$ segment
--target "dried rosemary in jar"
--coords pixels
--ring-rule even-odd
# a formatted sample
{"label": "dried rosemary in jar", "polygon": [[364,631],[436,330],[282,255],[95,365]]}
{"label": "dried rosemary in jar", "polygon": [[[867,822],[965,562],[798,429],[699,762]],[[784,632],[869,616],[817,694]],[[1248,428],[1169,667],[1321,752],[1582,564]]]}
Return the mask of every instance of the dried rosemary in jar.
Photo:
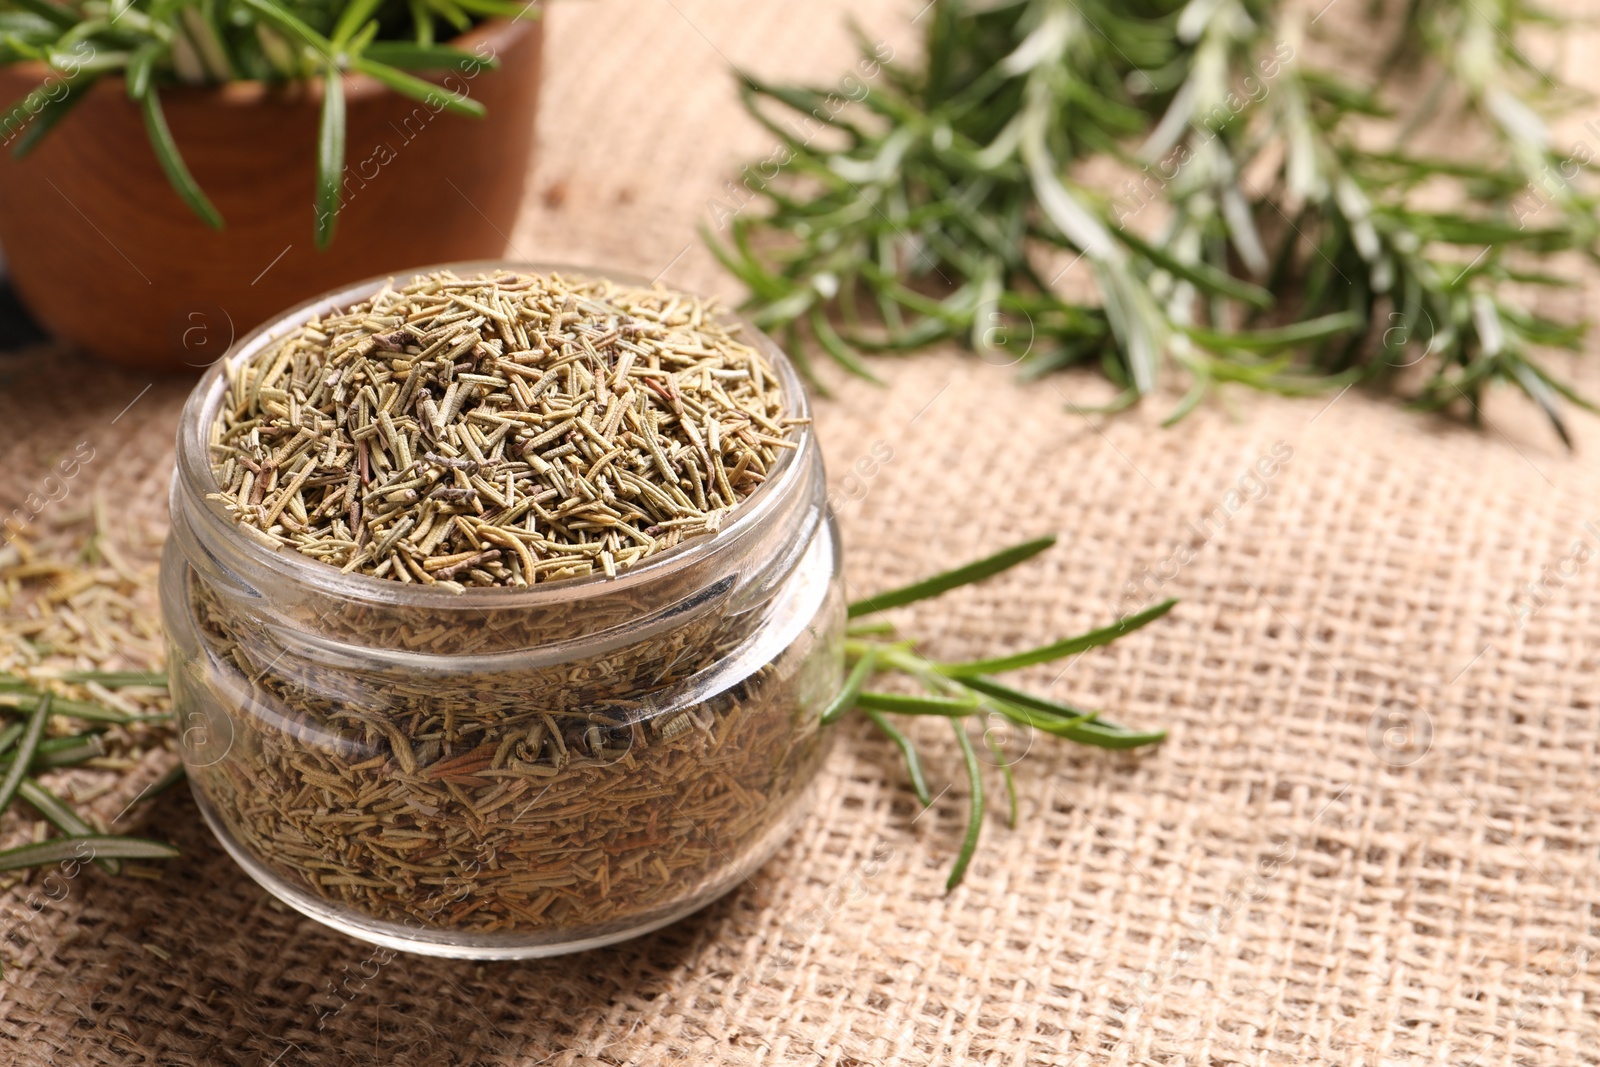
{"label": "dried rosemary in jar", "polygon": [[661,290],[506,271],[464,278],[444,270],[380,292],[336,314],[316,318],[246,359],[230,362],[209,448],[220,499],[233,518],[269,539],[350,571],[430,585],[523,585],[604,571],[607,575],[694,536],[716,532],[725,514],[764,481],[802,419],[786,415],[784,394],[769,362],[698,298]]}
{"label": "dried rosemary in jar", "polygon": [[490,957],[539,955],[604,944],[670,922],[739,883],[788,836],[828,742],[818,717],[841,683],[843,611],[836,536],[825,514],[821,465],[801,389],[784,355],[750,326],[688,295],[556,273],[455,269],[328,294],[242,340],[199,385],[183,417],[163,589],[175,703],[196,798],[222,843],[260,883],[307,914],[370,940],[425,953]]}

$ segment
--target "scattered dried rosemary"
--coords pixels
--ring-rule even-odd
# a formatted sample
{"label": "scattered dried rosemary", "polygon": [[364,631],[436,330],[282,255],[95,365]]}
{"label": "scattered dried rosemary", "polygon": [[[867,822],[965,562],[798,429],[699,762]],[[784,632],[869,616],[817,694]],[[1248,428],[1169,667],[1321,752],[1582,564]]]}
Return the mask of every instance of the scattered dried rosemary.
{"label": "scattered dried rosemary", "polygon": [[[93,510],[97,530],[84,544],[73,530],[29,529],[29,541],[9,530],[0,548],[0,896],[10,905],[0,946],[0,970],[27,940],[29,926],[49,902],[64,899],[64,886],[92,862],[107,873],[160,878],[159,868],[140,862],[175,857],[179,850],[162,842],[124,834],[140,817],[122,819],[136,806],[180,780],[183,765],[177,764],[144,785],[130,781],[152,762],[145,756],[170,746],[164,675],[159,669],[127,669],[134,664],[155,665],[159,648],[135,598],[148,581],[105,537],[105,509],[97,503]],[[121,795],[119,817],[106,819],[90,805],[113,792]]]}
{"label": "scattered dried rosemary", "polygon": [[247,532],[352,572],[449,588],[527,584],[619,570],[692,537],[716,532],[726,514],[761,485],[781,450],[794,448],[779,381],[761,354],[699,297],[551,275],[500,272],[464,278],[440,271],[305,326],[229,368],[226,397],[212,433],[212,458],[224,505]]}

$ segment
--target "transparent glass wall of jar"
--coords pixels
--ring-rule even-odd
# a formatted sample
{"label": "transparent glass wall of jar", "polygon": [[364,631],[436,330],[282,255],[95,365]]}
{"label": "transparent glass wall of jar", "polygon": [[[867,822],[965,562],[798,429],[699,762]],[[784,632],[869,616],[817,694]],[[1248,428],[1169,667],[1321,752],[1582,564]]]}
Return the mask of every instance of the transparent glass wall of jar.
{"label": "transparent glass wall of jar", "polygon": [[[351,574],[251,539],[206,496],[216,489],[206,448],[228,361],[242,359],[314,314],[358,301],[382,284],[383,278],[318,298],[245,337],[201,381],[182,416],[161,589],[176,717],[194,796],[219,841],[252,877],[282,900],[321,922],[386,946],[448,957],[515,958],[581,950],[645,933],[699,908],[748,878],[794,830],[831,737],[819,717],[841,684],[844,611],[837,532],[826,511],[821,456],[808,426],[771,477],[712,536],[688,542],[618,575],[457,593]],[[803,388],[781,351],[745,324],[783,379],[795,418],[808,416]],[[515,264],[463,264],[457,274]]]}

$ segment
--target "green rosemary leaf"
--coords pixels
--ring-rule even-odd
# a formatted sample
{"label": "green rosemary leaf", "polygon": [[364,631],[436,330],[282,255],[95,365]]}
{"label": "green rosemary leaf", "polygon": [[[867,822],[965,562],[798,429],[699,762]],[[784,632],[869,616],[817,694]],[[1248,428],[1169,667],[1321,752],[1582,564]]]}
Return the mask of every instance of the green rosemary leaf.
{"label": "green rosemary leaf", "polygon": [[914,793],[924,807],[930,805],[932,800],[920,760],[912,742],[879,713],[869,708],[863,708],[864,714],[901,750]]}
{"label": "green rosemary leaf", "polygon": [[[1159,743],[1167,738],[1167,730],[1134,731],[1100,720],[1097,715],[1078,720],[1058,721],[1034,721],[1029,724],[1044,732],[1073,742],[1111,750],[1125,750]],[[1007,706],[1001,710],[1016,721],[1023,721],[1024,716],[1014,715],[1014,711],[1029,711]]]}
{"label": "green rosemary leaf", "polygon": [[58,37],[60,31],[46,20],[25,12],[0,12],[0,58],[8,62],[32,61],[48,63],[48,50]]}
{"label": "green rosemary leaf", "polygon": [[1018,822],[1019,808],[1015,780],[1011,765],[1006,760],[1001,744],[994,739],[992,730],[985,730],[984,739],[1000,770],[1006,787],[1008,802],[1008,812],[1007,825],[1009,829],[1016,829]]}
{"label": "green rosemary leaf", "polygon": [[1080,725],[1096,721],[1099,713],[1087,712],[1066,719],[1053,712],[1048,713],[995,696],[993,700],[996,708],[1008,718],[1017,723],[1070,739]]}
{"label": "green rosemary leaf", "polygon": [[1250,362],[1237,358],[1218,358],[1207,362],[1205,374],[1216,381],[1245,383],[1259,390],[1287,396],[1304,396],[1324,394],[1360,380],[1360,372],[1354,368],[1339,374],[1317,376],[1288,373],[1294,358],[1287,353],[1271,359],[1259,362]]}
{"label": "green rosemary leaf", "polygon": [[1392,116],[1393,112],[1387,108],[1368,91],[1326,72],[1309,69],[1303,76],[1307,86],[1322,99],[1337,106],[1340,111],[1380,118]]}
{"label": "green rosemary leaf", "polygon": [[1131,388],[1126,388],[1110,401],[1102,405],[1090,405],[1082,406],[1068,403],[1068,409],[1079,415],[1111,415],[1127,410],[1139,401],[1140,395],[1137,391]]}
{"label": "green rosemary leaf", "polygon": [[1204,364],[1199,364],[1195,369],[1193,382],[1185,394],[1160,424],[1164,427],[1169,427],[1180,421],[1193,411],[1210,390],[1212,379]]}
{"label": "green rosemary leaf", "polygon": [[[52,714],[61,715],[88,721],[122,724],[141,722],[163,721],[170,718],[170,713],[135,715],[87,702],[55,697],[52,706]],[[0,691],[0,713],[22,710],[35,702],[42,694],[39,690]]]}
{"label": "green rosemary leaf", "polygon": [[1070,721],[1096,717],[1097,713],[1059,702],[1052,701],[1002,684],[991,678],[980,676],[966,676],[957,680],[964,687],[1021,706],[1031,708],[1059,719]]}
{"label": "green rosemary leaf", "polygon": [[59,97],[49,100],[33,119],[12,150],[13,158],[24,159],[49,131],[55,127],[72,109],[82,102],[99,79],[100,74],[84,74],[65,81],[65,90]]}
{"label": "green rosemary leaf", "polygon": [[[1580,287],[1580,283],[1574,279],[1547,272],[1517,269],[1508,267],[1503,269],[1503,276],[1507,281],[1534,286],[1556,289],[1575,289]],[[1581,334],[1582,330],[1581,326],[1576,328],[1568,327]]]}
{"label": "green rosemary leaf", "polygon": [[84,861],[94,859],[171,859],[181,854],[177,848],[161,842],[141,838],[107,835],[60,838],[0,851],[0,871],[21,869],[71,861]]}
{"label": "green rosemary leaf", "polygon": [[158,160],[174,189],[187,205],[212,229],[223,229],[223,219],[193,178],[182,158],[166,122],[161,106],[158,92],[152,86],[139,101],[148,135]]}
{"label": "green rosemary leaf", "polygon": [[131,56],[124,74],[125,89],[130,99],[137,101],[141,100],[149,93],[155,63],[169,52],[169,47],[160,41],[150,41],[136,49]]}
{"label": "green rosemary leaf", "polygon": [[403,70],[429,70],[460,69],[467,64],[478,64],[487,69],[493,69],[499,65],[496,58],[483,59],[462,50],[447,45],[426,45],[403,41],[375,41],[362,50],[362,56],[373,61]]}
{"label": "green rosemary leaf", "polygon": [[1099,718],[1098,714],[1049,700],[1005,686],[991,679],[979,677],[960,678],[961,684],[996,699],[1001,711],[1018,722],[1073,741],[1104,748],[1119,749],[1138,747],[1163,741],[1167,735],[1167,731],[1134,731]]}
{"label": "green rosemary leaf", "polygon": [[452,0],[425,0],[429,7],[459,32],[463,32],[470,27],[471,21],[462,7]]}
{"label": "green rosemary leaf", "polygon": [[63,698],[57,698],[54,705],[54,714],[75,718],[85,721],[118,724],[126,724],[169,721],[172,717],[170,712],[142,714],[131,714],[103,707],[97,704]]}
{"label": "green rosemary leaf", "polygon": [[1600,406],[1578,393],[1571,386],[1555,377],[1535,363],[1526,362],[1525,366],[1549,387],[1571,402],[1593,413],[1600,413]]}
{"label": "green rosemary leaf", "polygon": [[913,584],[876,594],[849,605],[848,612],[850,618],[871,614],[936,596],[955,588],[980,581],[1013,567],[1055,545],[1056,535],[1048,535],[1007,549],[995,554]]}
{"label": "green rosemary leaf", "polygon": [[222,28],[215,19],[216,11],[211,4],[189,6],[185,5],[177,8],[177,23],[175,27],[192,47],[193,53],[203,70],[208,81],[220,83],[231,81],[239,76],[229,50]]}
{"label": "green rosemary leaf", "polygon": [[38,701],[27,722],[25,731],[22,735],[4,778],[0,780],[0,812],[4,812],[9,806],[27,773],[42,739],[43,732],[50,715],[51,695],[45,694]]}
{"label": "green rosemary leaf", "polygon": [[1561,229],[1520,226],[1513,223],[1440,212],[1407,212],[1404,217],[1407,227],[1423,238],[1459,245],[1496,247],[1516,244],[1533,245],[1552,251],[1571,245],[1572,233]]}
{"label": "green rosemary leaf", "polygon": [[842,717],[855,706],[857,698],[866,680],[876,670],[878,657],[875,650],[868,650],[857,662],[847,677],[844,686],[824,711],[820,721],[825,724],[833,723]]}
{"label": "green rosemary leaf", "polygon": [[59,675],[62,681],[74,683],[95,683],[110,689],[129,687],[150,687],[165,688],[168,684],[168,675],[164,672],[126,671],[70,671]]}
{"label": "green rosemary leaf", "polygon": [[1072,734],[1070,739],[1083,744],[1104,749],[1120,751],[1143,747],[1163,742],[1167,736],[1167,730],[1147,731],[1132,731],[1096,720],[1085,723]]}
{"label": "green rosemary leaf", "polygon": [[344,56],[349,57],[366,56],[369,46],[374,40],[380,29],[380,22],[376,19],[372,19],[365,24],[346,45],[344,49]]}
{"label": "green rosemary leaf", "polygon": [[483,104],[459,92],[454,91],[405,73],[395,68],[364,57],[359,57],[350,62],[353,69],[374,78],[399,93],[427,103],[439,102],[446,110],[480,119],[486,112]]}
{"label": "green rosemary leaf", "polygon": [[1188,328],[1185,332],[1199,344],[1216,349],[1239,349],[1253,351],[1268,352],[1305,345],[1363,328],[1366,322],[1363,316],[1353,312],[1342,312],[1287,326],[1266,330],[1223,333],[1197,328]]}
{"label": "green rosemary leaf", "polygon": [[333,50],[337,52],[343,50],[373,15],[383,0],[350,0],[335,24],[329,40]]}
{"label": "green rosemary leaf", "polygon": [[326,249],[333,239],[340,207],[341,182],[346,150],[346,114],[343,79],[338,67],[331,63],[325,68],[323,80],[324,96],[317,145],[317,177],[315,242],[318,249]]}
{"label": "green rosemary leaf", "polygon": [[532,20],[540,17],[542,11],[532,3],[521,0],[455,0],[456,4],[465,11],[481,15],[508,18],[518,18]]}
{"label": "green rosemary leaf", "polygon": [[[1019,364],[1018,377],[1021,382],[1029,382],[1059,370],[1095,361],[1104,355],[1105,337],[1075,337],[1053,347],[1038,347]],[[1137,400],[1137,395],[1130,392],[1129,397],[1117,410],[1124,409]],[[1090,411],[1087,407],[1078,410]]]}
{"label": "green rosemary leaf", "polygon": [[715,238],[703,223],[697,228],[703,242],[722,266],[739,279],[753,293],[769,303],[777,300],[789,291],[789,287],[761,267],[747,249],[740,246],[740,237],[747,227],[743,220],[736,218],[732,224],[734,245],[731,249]]}
{"label": "green rosemary leaf", "polygon": [[1157,605],[1105,627],[1033,649],[1005,656],[964,662],[934,664],[933,669],[942,675],[955,678],[1006,672],[1072,655],[1107,644],[1152,622],[1168,613],[1177,603],[1177,599],[1169,599]]}
{"label": "green rosemary leaf", "polygon": [[871,691],[862,691],[857,694],[856,705],[864,709],[898,714],[964,717],[973,714],[980,706],[975,699],[952,698]]}
{"label": "green rosemary leaf", "polygon": [[[40,107],[39,92],[37,89],[25,95],[0,113],[0,129],[15,129],[26,124]],[[17,153],[13,148],[13,156]]]}
{"label": "green rosemary leaf", "polygon": [[828,353],[844,368],[849,372],[872,383],[883,385],[882,381],[864,365],[856,354],[852,352],[827,320],[820,307],[813,306],[809,320],[815,337]]}
{"label": "green rosemary leaf", "polygon": [[1225,272],[1201,261],[1187,263],[1163,249],[1146,242],[1125,228],[1114,228],[1111,232],[1129,248],[1162,269],[1194,284],[1202,290],[1239,300],[1261,309],[1270,308],[1274,302],[1272,294],[1267,290],[1250,283],[1237,280]]}
{"label": "green rosemary leaf", "polygon": [[79,23],[79,16],[70,9],[51,0],[14,0],[17,7],[43,18],[61,29],[71,29]]}
{"label": "green rosemary leaf", "polygon": [[[37,810],[45,819],[69,837],[86,837],[95,835],[99,832],[78,816],[69,805],[32,778],[24,778],[19,786],[18,795]],[[107,858],[94,861],[102,868],[112,875],[121,874],[121,864],[119,860]]]}
{"label": "green rosemary leaf", "polygon": [[336,62],[337,51],[329,40],[292,12],[274,0],[237,0],[243,5],[250,8],[281,30],[316,50],[327,61]]}
{"label": "green rosemary leaf", "polygon": [[952,891],[961,884],[978,843],[985,808],[981,769],[977,756],[961,720],[952,720],[952,726],[962,753],[970,791],[968,824],[958,856],[946,883],[946,892]]}
{"label": "green rosemary leaf", "polygon": [[250,51],[243,53],[257,70],[257,76],[266,79],[296,79],[309,76],[312,68],[304,53],[305,49],[291,42],[291,38],[264,22],[256,22],[255,35],[260,52]]}
{"label": "green rosemary leaf", "polygon": [[1397,168],[1418,181],[1441,175],[1466,179],[1490,185],[1502,192],[1519,193],[1527,187],[1527,178],[1514,168],[1497,167],[1491,163],[1467,162],[1436,156],[1420,156],[1394,151],[1373,151],[1365,154],[1364,162],[1369,165],[1384,164]]}
{"label": "green rosemary leaf", "polygon": [[16,722],[0,731],[0,756],[4,756],[24,733],[27,726],[26,722]]}
{"label": "green rosemary leaf", "polygon": [[[33,770],[41,770],[76,765],[105,754],[105,748],[98,732],[90,732],[50,739],[40,743],[30,763]],[[15,765],[17,753],[0,757],[0,768],[10,769]]]}
{"label": "green rosemary leaf", "polygon": [[[434,45],[434,32],[433,19],[423,0],[408,0],[408,6],[413,20],[416,44],[422,47],[430,47]],[[404,64],[394,64],[400,67]]]}
{"label": "green rosemary leaf", "polygon": [[1565,446],[1570,450],[1573,446],[1573,442],[1560,411],[1555,392],[1523,361],[1512,356],[1510,361],[1513,380],[1543,410]]}
{"label": "green rosemary leaf", "polygon": [[97,832],[85,822],[63,801],[32,778],[24,777],[19,786],[18,795],[32,806],[58,829],[70,836],[88,836]]}
{"label": "green rosemary leaf", "polygon": [[753,314],[751,320],[764,329],[769,329],[790,324],[808,312],[817,302],[819,298],[814,288],[809,286],[803,288],[791,289],[786,296]]}

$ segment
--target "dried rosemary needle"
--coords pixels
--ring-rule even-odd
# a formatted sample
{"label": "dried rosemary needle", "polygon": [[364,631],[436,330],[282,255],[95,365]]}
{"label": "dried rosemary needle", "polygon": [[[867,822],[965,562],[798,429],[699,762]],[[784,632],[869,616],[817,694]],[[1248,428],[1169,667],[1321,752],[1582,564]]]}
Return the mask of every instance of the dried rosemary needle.
{"label": "dried rosemary needle", "polygon": [[231,366],[210,445],[219,499],[236,521],[265,539],[350,572],[450,588],[510,586],[617,571],[692,537],[715,533],[730,510],[755,491],[793,440],[778,377],[759,351],[699,297],[547,274],[499,272],[463,278],[446,271],[427,275],[307,325]]}

